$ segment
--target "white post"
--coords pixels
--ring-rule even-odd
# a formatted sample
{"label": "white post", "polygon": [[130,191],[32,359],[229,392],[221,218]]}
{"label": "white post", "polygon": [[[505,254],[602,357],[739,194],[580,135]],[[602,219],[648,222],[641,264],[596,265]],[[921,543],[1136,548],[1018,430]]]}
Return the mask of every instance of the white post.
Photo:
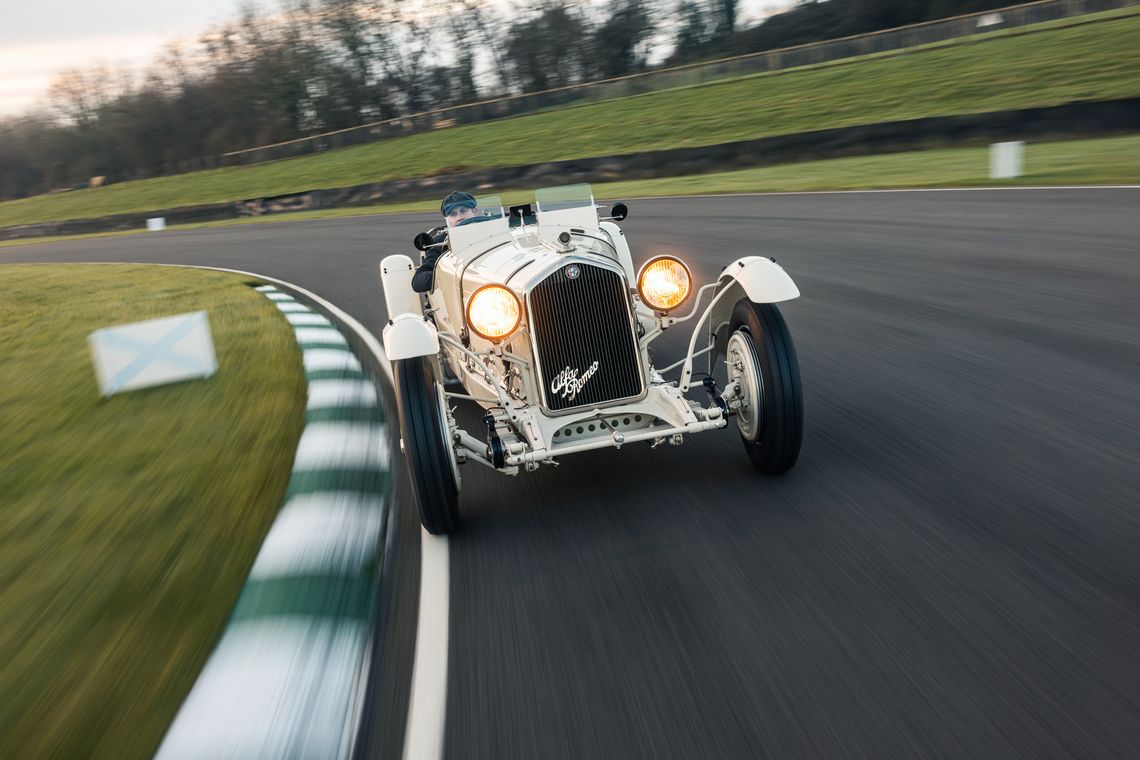
{"label": "white post", "polygon": [[1020,177],[1023,171],[1023,164],[1024,142],[1020,141],[995,143],[990,146],[990,179],[1006,179]]}
{"label": "white post", "polygon": [[146,220],[147,230],[152,232],[164,230],[166,227],[166,223],[165,218],[159,217],[154,218],[149,218]]}

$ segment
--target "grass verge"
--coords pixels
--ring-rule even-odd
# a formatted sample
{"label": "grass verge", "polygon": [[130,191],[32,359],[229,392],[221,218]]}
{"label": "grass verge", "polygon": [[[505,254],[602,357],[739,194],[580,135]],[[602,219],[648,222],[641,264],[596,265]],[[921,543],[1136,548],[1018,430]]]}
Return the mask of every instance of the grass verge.
{"label": "grass verge", "polygon": [[1140,134],[1125,137],[1029,144],[1025,148],[1023,176],[1010,180],[989,180],[989,147],[946,149],[846,158],[775,166],[685,177],[598,184],[595,189],[596,195],[607,198],[748,192],[779,192],[940,187],[995,187],[1078,184],[1083,185],[1140,184]]}
{"label": "grass verge", "polygon": [[[988,148],[960,148],[825,160],[700,175],[593,184],[595,198],[608,200],[679,195],[708,195],[750,192],[779,192],[934,187],[991,187],[1077,184],[1082,185],[1140,184],[1140,134],[1122,137],[1030,144],[1026,146],[1024,175],[1018,179],[995,181],[988,178]],[[434,201],[319,210],[177,226],[169,229],[197,229],[421,211],[437,211],[439,202]],[[0,248],[84,238],[152,233],[138,231],[80,236],[62,236],[0,242]],[[525,202],[533,198],[533,188],[503,190],[506,203]]]}
{"label": "grass verge", "polygon": [[102,188],[0,203],[0,226],[214,203],[466,169],[526,164],[581,157],[701,145],[901,119],[1033,107],[1140,95],[1140,8],[1135,15],[1115,15],[1093,24],[1078,18],[1031,33],[982,35],[914,49],[903,54],[855,59],[565,108],[533,115],[422,134],[283,161],[117,184]]}
{"label": "grass verge", "polygon": [[[304,379],[293,334],[272,304],[231,274],[120,265],[0,265],[4,296],[0,309],[0,529],[0,758],[150,758],[222,629],[259,546],[281,502],[303,419]],[[98,327],[201,309],[207,309],[220,368],[215,377],[100,398],[86,344],[86,335]]]}

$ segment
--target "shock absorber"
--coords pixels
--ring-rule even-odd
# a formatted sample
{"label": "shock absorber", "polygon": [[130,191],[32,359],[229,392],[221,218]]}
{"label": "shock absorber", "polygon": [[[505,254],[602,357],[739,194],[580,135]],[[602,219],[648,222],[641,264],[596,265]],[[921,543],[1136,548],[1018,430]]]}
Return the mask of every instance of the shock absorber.
{"label": "shock absorber", "polygon": [[710,376],[705,376],[702,381],[703,386],[713,402],[719,407],[724,417],[728,417],[728,407],[716,385],[715,380]]}
{"label": "shock absorber", "polygon": [[487,441],[487,452],[488,458],[496,468],[500,469],[505,466],[505,451],[501,439],[497,434],[495,421],[493,415],[488,413],[483,419],[486,431]]}

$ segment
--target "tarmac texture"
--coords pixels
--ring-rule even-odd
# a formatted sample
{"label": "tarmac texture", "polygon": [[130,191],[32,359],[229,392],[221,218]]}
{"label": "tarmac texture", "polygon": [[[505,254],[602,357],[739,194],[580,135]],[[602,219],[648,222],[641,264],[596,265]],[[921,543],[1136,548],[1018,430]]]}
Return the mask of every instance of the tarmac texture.
{"label": "tarmac texture", "polygon": [[[780,306],[797,343],[805,398],[805,438],[799,465],[785,477],[767,478],[752,471],[734,428],[688,437],[681,447],[638,445],[565,457],[560,466],[509,479],[472,464],[463,469],[463,530],[450,539],[452,604],[445,756],[452,758],[1130,758],[1140,740],[1140,189],[1062,189],[754,196],[634,201],[624,225],[637,265],[656,253],[678,253],[703,283],[740,254],[773,255],[798,283],[803,297]],[[377,267],[383,255],[412,251],[411,238],[437,218],[419,214],[163,233],[1,249],[0,261],[131,261],[228,267],[283,278],[328,298],[378,333],[385,319]],[[416,571],[405,568],[391,590],[393,631],[415,620]],[[376,745],[398,748],[406,686],[395,686]],[[407,630],[384,650],[376,678],[404,677]],[[656,346],[660,364],[672,363],[687,340],[681,325]],[[403,517],[404,562],[417,561],[415,524]]]}

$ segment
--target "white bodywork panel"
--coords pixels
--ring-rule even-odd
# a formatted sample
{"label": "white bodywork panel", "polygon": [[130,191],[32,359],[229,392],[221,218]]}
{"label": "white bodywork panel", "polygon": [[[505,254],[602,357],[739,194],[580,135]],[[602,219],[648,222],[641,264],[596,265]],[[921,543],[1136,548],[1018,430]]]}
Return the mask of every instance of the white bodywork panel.
{"label": "white bodywork panel", "polygon": [[395,316],[408,313],[422,314],[418,294],[412,290],[412,279],[416,268],[411,259],[403,255],[391,255],[381,260],[381,277],[389,319],[393,319]]}
{"label": "white bodywork panel", "polygon": [[383,330],[383,341],[386,355],[389,361],[393,361],[421,356],[438,354],[441,349],[436,327],[418,314],[407,313],[395,316]]}
{"label": "white bodywork panel", "polygon": [[[694,356],[701,335],[706,335],[705,344],[711,338],[715,345],[714,355],[724,353],[733,309],[743,297],[755,303],[772,303],[794,299],[800,295],[798,288],[782,268],[772,259],[755,256],[738,258],[724,269],[718,279],[712,300],[692,326],[692,332],[679,384],[682,391],[688,391],[692,377]],[[707,322],[707,329],[701,330]]]}
{"label": "white bodywork panel", "polygon": [[774,303],[794,299],[800,295],[795,283],[773,259],[757,256],[747,256],[737,260],[724,269],[717,281],[723,282],[725,278],[731,276],[740,284],[749,299],[756,303]]}
{"label": "white bodywork panel", "polygon": [[746,297],[756,303],[775,303],[796,298],[800,295],[798,288],[782,267],[772,260],[764,257],[750,256],[740,258],[724,269],[718,280],[717,294],[708,319],[709,328],[716,337],[717,351],[723,352],[732,311],[739,300]]}
{"label": "white bodywork panel", "polygon": [[599,226],[601,230],[605,232],[613,244],[618,254],[618,259],[624,269],[628,283],[636,286],[635,277],[635,271],[629,246],[624,234],[618,225],[611,221],[603,221]]}

